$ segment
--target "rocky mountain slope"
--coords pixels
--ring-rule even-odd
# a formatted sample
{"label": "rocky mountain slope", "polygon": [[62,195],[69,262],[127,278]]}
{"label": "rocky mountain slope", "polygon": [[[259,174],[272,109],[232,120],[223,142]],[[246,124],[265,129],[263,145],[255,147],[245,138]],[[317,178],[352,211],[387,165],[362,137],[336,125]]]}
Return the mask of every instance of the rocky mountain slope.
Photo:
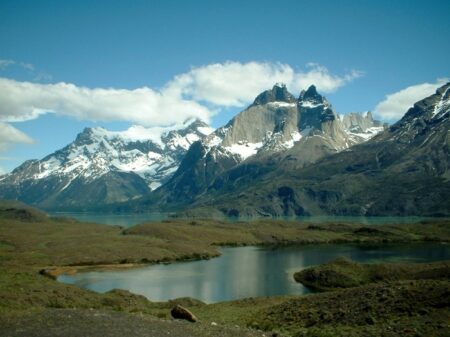
{"label": "rocky mountain slope", "polygon": [[63,209],[74,208],[89,208],[93,205],[100,205],[125,201],[145,195],[166,182],[175,171],[191,144],[202,139],[213,131],[203,122],[196,120],[181,129],[164,132],[160,129],[147,129],[136,126],[121,132],[108,131],[102,128],[87,128],[77,136],[76,140],[62,149],[40,160],[28,160],[8,175],[0,177],[0,198],[16,199],[45,208]]}
{"label": "rocky mountain slope", "polygon": [[[450,82],[442,87],[434,94],[414,104],[400,121],[365,143],[359,144],[333,155],[324,157],[313,164],[297,169],[284,165],[280,165],[272,170],[266,170],[264,165],[259,170],[264,172],[257,180],[235,181],[226,178],[221,185],[216,188],[214,184],[196,201],[197,213],[206,211],[211,215],[214,210],[221,214],[236,215],[316,215],[325,214],[350,215],[450,215]],[[344,122],[348,126],[353,118],[349,116],[350,122]]]}
{"label": "rocky mountain slope", "polygon": [[298,168],[315,161],[324,156],[341,151],[361,142],[366,141],[385,128],[381,123],[374,121],[370,113],[360,114],[355,113],[338,118],[331,105],[313,86],[302,92],[298,99],[288,92],[286,86],[277,83],[272,89],[261,93],[249,107],[234,117],[231,121],[191,147],[177,170],[169,181],[144,202],[144,207],[179,207],[190,203],[212,186],[217,190],[227,183],[227,188],[233,187],[230,181],[245,180],[257,182],[256,178],[263,173],[272,171],[280,166],[288,166],[292,168]]}

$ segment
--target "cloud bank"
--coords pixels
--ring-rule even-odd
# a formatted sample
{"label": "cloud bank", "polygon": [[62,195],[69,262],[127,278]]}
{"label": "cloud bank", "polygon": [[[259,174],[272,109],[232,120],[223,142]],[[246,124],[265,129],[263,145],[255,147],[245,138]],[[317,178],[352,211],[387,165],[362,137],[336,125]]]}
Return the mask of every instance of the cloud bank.
{"label": "cloud bank", "polygon": [[0,59],[0,70],[3,70],[11,66],[16,65],[26,70],[30,71],[34,71],[35,69],[34,65],[30,63],[23,62],[19,62],[14,60],[8,59]]}
{"label": "cloud bank", "polygon": [[16,63],[15,61],[7,59],[0,59],[0,70],[3,70],[12,65]]}
{"label": "cloud bank", "polygon": [[160,126],[177,125],[190,118],[198,118],[207,121],[223,107],[242,107],[248,104],[262,91],[272,87],[275,82],[283,82],[295,93],[314,83],[321,92],[332,92],[360,76],[361,72],[353,71],[342,76],[331,74],[328,69],[317,64],[308,64],[306,71],[296,71],[289,65],[277,63],[248,62],[250,63],[226,62],[194,68],[188,72],[177,76],[160,90],[144,87],[132,90],[109,88],[93,88],[81,87],[68,83],[43,84],[28,82],[21,82],[0,77],[0,122],[17,122],[37,118],[44,113],[54,113],[84,120],[99,121],[126,121],[145,126]]}
{"label": "cloud bank", "polygon": [[92,89],[68,83],[42,84],[27,82],[20,82],[8,79],[0,78],[0,121],[16,122],[34,119],[43,114],[52,113],[69,116],[84,120],[99,121],[128,121],[147,126],[168,125],[183,121],[188,118],[196,117],[207,120],[211,113],[207,108],[194,101],[188,101],[158,92],[146,87],[133,90],[117,89],[106,89],[100,88]]}
{"label": "cloud bank", "polygon": [[307,71],[295,71],[290,65],[278,63],[267,63],[251,62],[243,64],[238,62],[228,62],[209,65],[193,69],[189,72],[178,76],[166,85],[164,91],[199,101],[207,102],[211,104],[223,107],[241,107],[249,103],[261,92],[272,87],[276,82],[283,82],[292,92],[297,93],[313,84],[322,92],[327,93],[332,92],[361,76],[361,72],[353,71],[342,76],[334,75],[329,72],[327,68],[314,63],[307,64]]}
{"label": "cloud bank", "polygon": [[386,95],[385,99],[376,106],[374,110],[376,115],[383,120],[395,121],[401,118],[413,104],[422,99],[433,94],[437,89],[449,81],[448,78],[437,79],[436,83],[424,83],[411,86],[392,94]]}
{"label": "cloud bank", "polygon": [[30,144],[34,142],[31,138],[21,131],[9,124],[0,122],[0,151],[6,151],[10,145],[20,143]]}

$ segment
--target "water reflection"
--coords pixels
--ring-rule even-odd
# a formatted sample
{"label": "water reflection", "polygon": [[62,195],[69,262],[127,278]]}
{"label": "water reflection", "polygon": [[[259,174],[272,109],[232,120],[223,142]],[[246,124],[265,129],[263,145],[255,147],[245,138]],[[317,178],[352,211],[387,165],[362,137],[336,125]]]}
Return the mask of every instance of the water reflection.
{"label": "water reflection", "polygon": [[309,293],[308,289],[295,282],[292,276],[294,272],[310,266],[326,262],[340,256],[346,256],[356,261],[363,262],[372,262],[394,260],[430,261],[450,259],[450,245],[431,243],[420,244],[371,246],[367,245],[312,245],[292,247],[276,248],[243,247],[222,249],[223,256],[211,260],[177,263],[166,265],[156,265],[133,269],[118,271],[106,271],[81,273],[74,275],[64,275],[60,277],[59,281],[76,285],[80,287],[100,292],[104,292],[115,288],[126,289],[136,293],[141,294],[154,301],[163,301],[174,298],[187,296],[199,299],[208,303],[250,297]]}

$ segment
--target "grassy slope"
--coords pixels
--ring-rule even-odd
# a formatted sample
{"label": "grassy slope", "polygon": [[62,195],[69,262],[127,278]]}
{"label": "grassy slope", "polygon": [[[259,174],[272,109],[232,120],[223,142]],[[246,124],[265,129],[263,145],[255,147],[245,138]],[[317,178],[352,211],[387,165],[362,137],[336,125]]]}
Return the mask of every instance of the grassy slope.
{"label": "grassy slope", "polygon": [[450,261],[446,261],[430,263],[393,263],[371,264],[363,264],[354,262],[347,258],[341,257],[328,263],[321,265],[305,269],[294,274],[295,280],[308,287],[320,290],[331,290],[339,288],[349,288],[371,283],[384,282],[389,282],[403,280],[432,279],[437,279],[446,280],[450,279]]}
{"label": "grassy slope", "polygon": [[259,311],[254,316],[254,325],[265,329],[276,330],[297,336],[448,336],[450,332],[449,319],[450,292],[449,281],[423,280],[415,281],[402,281],[391,283],[377,283],[359,287],[295,298]]}

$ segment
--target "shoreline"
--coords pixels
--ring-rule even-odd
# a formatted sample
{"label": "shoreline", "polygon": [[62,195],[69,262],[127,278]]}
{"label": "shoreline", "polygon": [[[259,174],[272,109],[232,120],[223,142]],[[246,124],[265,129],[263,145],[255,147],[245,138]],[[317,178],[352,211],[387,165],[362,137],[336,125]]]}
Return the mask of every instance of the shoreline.
{"label": "shoreline", "polygon": [[74,275],[78,273],[94,271],[104,271],[121,270],[137,268],[156,265],[161,264],[170,264],[187,262],[207,260],[221,256],[220,252],[219,254],[206,257],[202,258],[195,258],[179,259],[168,261],[145,262],[139,263],[140,262],[132,263],[114,263],[81,265],[59,266],[48,266],[44,268],[39,270],[39,274],[49,277],[52,279],[57,280],[58,277],[64,274],[69,275]]}
{"label": "shoreline", "polygon": [[[170,260],[166,260],[145,262],[123,263],[113,263],[91,264],[86,265],[79,264],[64,266],[48,266],[39,270],[39,274],[46,276],[59,282],[58,279],[61,275],[74,275],[78,273],[89,272],[94,272],[135,269],[162,264],[169,265],[177,263],[181,263],[199,261],[206,261],[212,259],[221,257],[222,255],[219,248],[230,248],[228,249],[243,247],[268,248],[272,248],[276,249],[300,246],[306,246],[311,245],[315,246],[342,245],[348,245],[367,246],[374,245],[374,242],[346,241],[336,241],[332,242],[299,242],[280,244],[253,244],[225,245],[221,246],[213,245],[217,250],[218,254],[197,258],[191,258]],[[446,245],[450,243],[449,241],[429,241],[425,240],[421,241],[403,241],[378,242],[375,244],[382,245],[397,245],[401,244],[406,245],[410,245],[430,243]],[[417,263],[430,263],[428,262],[414,262]],[[444,260],[438,260],[436,261],[446,261]],[[382,262],[385,263],[392,263],[390,262]]]}

